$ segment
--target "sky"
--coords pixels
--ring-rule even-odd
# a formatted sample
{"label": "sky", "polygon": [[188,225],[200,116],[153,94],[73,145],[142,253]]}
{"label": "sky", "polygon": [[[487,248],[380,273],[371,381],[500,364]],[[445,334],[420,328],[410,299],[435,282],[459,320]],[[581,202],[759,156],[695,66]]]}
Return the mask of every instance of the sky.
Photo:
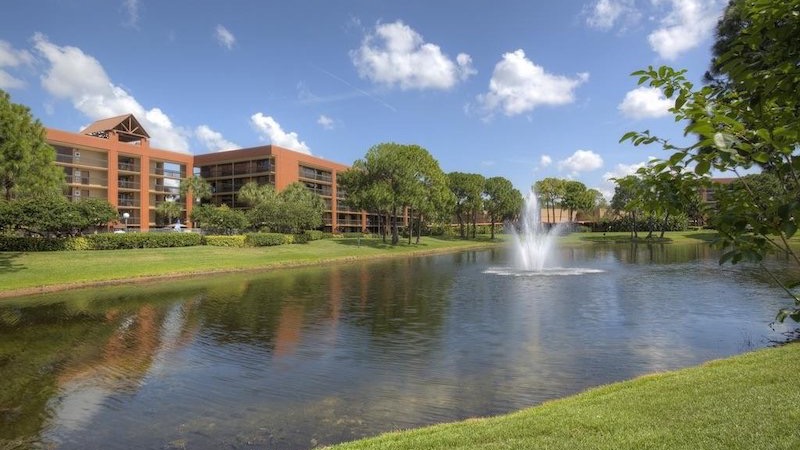
{"label": "sky", "polygon": [[688,78],[699,84],[710,60],[715,26],[726,3],[722,0],[575,0],[553,1],[515,0],[338,1],[204,0],[13,0],[5,4],[0,19],[0,88],[10,93],[13,102],[24,104],[47,127],[76,132],[96,120],[133,112],[151,136],[151,145],[169,150],[200,154],[271,143],[344,164],[363,158],[372,146],[385,142],[420,145],[429,151],[445,172],[460,171],[507,178],[524,193],[537,180],[554,177],[577,180],[610,196],[614,185],[609,179],[631,173],[651,159],[670,155],[657,147],[635,147],[618,139],[629,130],[646,131],[684,143],[683,128],[668,112],[669,102],[658,92],[638,85],[631,72],[660,64],[688,70]]}

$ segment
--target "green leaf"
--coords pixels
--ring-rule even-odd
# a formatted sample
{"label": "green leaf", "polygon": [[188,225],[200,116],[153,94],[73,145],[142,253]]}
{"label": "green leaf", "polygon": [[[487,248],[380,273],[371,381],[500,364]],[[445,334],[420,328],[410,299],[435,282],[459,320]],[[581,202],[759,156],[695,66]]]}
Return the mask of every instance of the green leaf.
{"label": "green leaf", "polygon": [[632,131],[626,133],[620,138],[619,143],[621,143],[627,140],[629,140],[637,136],[638,134],[638,132]]}
{"label": "green leaf", "polygon": [[764,152],[759,152],[752,155],[752,159],[757,162],[762,163],[766,163],[768,162],[770,158],[768,154]]}
{"label": "green leaf", "polygon": [[699,161],[694,171],[697,175],[704,175],[708,173],[710,168],[710,164],[708,161],[702,160],[704,161]]}

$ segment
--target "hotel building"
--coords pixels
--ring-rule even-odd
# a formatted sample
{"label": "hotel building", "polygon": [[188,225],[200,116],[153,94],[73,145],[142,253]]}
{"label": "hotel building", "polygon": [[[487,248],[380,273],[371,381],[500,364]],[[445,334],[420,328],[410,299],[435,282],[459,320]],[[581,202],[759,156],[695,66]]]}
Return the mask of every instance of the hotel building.
{"label": "hotel building", "polygon": [[64,169],[68,187],[66,195],[75,201],[85,198],[104,198],[119,211],[121,225],[127,212],[127,228],[143,231],[159,226],[155,210],[162,202],[177,200],[182,205],[181,221],[187,224],[194,202],[190,195],[180,198],[179,182],[197,172],[211,184],[213,192],[211,202],[218,205],[224,204],[236,208],[245,207],[237,199],[238,190],[247,182],[254,181],[260,184],[271,184],[279,191],[294,182],[302,182],[325,201],[324,230],[341,232],[358,231],[375,231],[377,219],[371,214],[350,209],[343,205],[344,193],[337,187],[336,178],[338,173],[349,168],[348,166],[272,145],[196,155],[151,147],[149,143],[150,136],[132,114],[96,121],[78,133],[46,128],[46,140],[56,151],[56,164]]}

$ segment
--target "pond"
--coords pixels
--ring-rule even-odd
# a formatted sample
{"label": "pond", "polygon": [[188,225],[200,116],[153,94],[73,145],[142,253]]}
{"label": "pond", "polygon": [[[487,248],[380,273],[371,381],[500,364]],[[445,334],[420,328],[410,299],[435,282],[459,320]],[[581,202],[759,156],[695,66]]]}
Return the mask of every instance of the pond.
{"label": "pond", "polygon": [[515,276],[506,270],[512,255],[503,249],[244,274],[91,289],[0,301],[0,447],[107,448],[254,448],[303,449],[374,435],[382,432],[513,411],[602,384],[653,372],[675,369],[769,345],[790,325],[769,326],[777,310],[786,304],[785,295],[754,267],[717,265],[717,254],[704,245],[599,246],[557,250],[563,266],[580,269],[539,276]]}

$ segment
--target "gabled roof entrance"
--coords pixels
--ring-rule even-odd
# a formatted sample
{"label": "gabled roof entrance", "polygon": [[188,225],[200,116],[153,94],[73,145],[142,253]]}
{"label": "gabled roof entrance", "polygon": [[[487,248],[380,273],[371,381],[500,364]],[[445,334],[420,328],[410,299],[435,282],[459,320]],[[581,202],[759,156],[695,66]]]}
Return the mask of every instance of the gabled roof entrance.
{"label": "gabled roof entrance", "polygon": [[114,131],[119,137],[119,141],[124,142],[135,142],[150,138],[149,134],[147,133],[135,117],[131,114],[127,114],[111,118],[99,120],[91,124],[81,132],[87,135],[104,138],[108,138],[109,131]]}

